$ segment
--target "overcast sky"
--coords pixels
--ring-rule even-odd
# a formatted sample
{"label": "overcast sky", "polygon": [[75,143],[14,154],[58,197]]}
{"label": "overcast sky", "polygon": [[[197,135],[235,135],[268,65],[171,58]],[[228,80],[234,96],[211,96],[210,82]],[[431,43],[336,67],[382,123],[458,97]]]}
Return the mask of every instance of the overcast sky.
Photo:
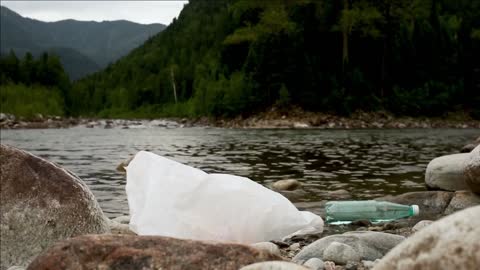
{"label": "overcast sky", "polygon": [[169,24],[173,18],[178,16],[183,6],[189,1],[11,1],[1,0],[1,5],[5,6],[18,13],[24,17],[28,17],[44,21],[56,21],[66,19],[71,19],[87,21],[121,20],[122,19],[145,24],[156,23]]}

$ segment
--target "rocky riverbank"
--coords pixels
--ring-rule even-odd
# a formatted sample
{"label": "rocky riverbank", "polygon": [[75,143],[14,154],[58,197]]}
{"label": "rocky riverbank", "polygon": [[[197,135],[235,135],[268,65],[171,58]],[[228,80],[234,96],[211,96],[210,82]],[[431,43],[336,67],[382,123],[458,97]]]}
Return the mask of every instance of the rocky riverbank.
{"label": "rocky riverbank", "polygon": [[406,117],[396,117],[391,114],[378,112],[374,113],[357,112],[348,117],[322,113],[306,112],[296,108],[287,111],[283,111],[273,108],[268,111],[247,117],[225,118],[211,118],[207,117],[191,118],[170,118],[150,120],[144,119],[105,119],[83,118],[64,118],[57,116],[44,116],[39,114],[32,119],[25,119],[2,113],[0,115],[0,129],[20,129],[65,128],[80,126],[91,128],[120,128],[124,129],[135,128],[146,128],[159,127],[168,128],[191,127],[250,128],[292,128],[303,129],[307,128],[324,129],[375,129],[386,128],[390,129],[413,128],[480,128],[480,120],[474,120],[461,114],[450,115],[446,118]]}
{"label": "rocky riverbank", "polygon": [[[405,204],[417,204],[420,208],[420,215],[387,223],[373,224],[365,219],[346,225],[325,225],[323,233],[298,236],[250,245],[193,241],[157,236],[138,236],[128,228],[129,217],[120,217],[110,220],[105,216],[87,186],[72,173],[50,162],[13,147],[0,145],[1,185],[1,270],[16,266],[31,269],[192,269],[251,269],[336,269],[476,269],[480,262],[480,195],[476,193],[480,185],[480,145],[460,158],[447,156],[440,158],[441,163],[433,160],[426,170],[426,186],[434,182],[437,190],[407,193],[396,196],[388,196],[376,199]],[[291,181],[283,181],[271,186],[280,192],[292,192],[303,187]],[[349,198],[345,192],[339,191],[326,195],[325,200]],[[316,204],[317,213],[324,218],[324,200]]]}

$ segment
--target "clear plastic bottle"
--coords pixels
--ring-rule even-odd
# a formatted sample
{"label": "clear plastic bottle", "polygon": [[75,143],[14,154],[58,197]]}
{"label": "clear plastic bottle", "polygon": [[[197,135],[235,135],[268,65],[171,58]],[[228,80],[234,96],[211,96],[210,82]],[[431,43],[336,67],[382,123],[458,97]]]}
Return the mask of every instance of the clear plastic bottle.
{"label": "clear plastic bottle", "polygon": [[326,203],[326,222],[332,224],[347,224],[357,220],[368,220],[374,223],[385,222],[417,215],[419,214],[419,209],[418,205],[413,205],[411,206],[382,201],[367,200],[369,201],[331,201]]}

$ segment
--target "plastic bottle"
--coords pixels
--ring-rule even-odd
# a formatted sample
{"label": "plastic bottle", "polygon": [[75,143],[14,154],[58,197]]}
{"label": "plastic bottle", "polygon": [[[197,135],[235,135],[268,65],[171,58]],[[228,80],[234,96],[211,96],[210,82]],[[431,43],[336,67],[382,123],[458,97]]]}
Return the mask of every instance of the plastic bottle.
{"label": "plastic bottle", "polygon": [[369,201],[331,201],[326,203],[326,222],[332,224],[347,224],[357,220],[368,220],[374,223],[385,222],[417,215],[419,214],[419,209],[418,205],[413,205],[411,206],[382,201],[367,200]]}

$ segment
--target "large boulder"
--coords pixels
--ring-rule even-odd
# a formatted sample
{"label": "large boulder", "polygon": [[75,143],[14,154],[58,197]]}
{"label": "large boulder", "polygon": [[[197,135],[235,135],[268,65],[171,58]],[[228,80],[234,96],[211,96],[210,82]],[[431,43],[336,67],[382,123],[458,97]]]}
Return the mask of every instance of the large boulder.
{"label": "large boulder", "polygon": [[108,220],[104,215],[93,195],[86,185],[78,177],[50,162],[13,147],[4,145],[0,145],[1,221],[1,260],[0,269],[6,269],[11,265],[25,266],[39,253],[59,240],[83,234],[102,233],[109,232]]}
{"label": "large boulder", "polygon": [[211,243],[189,240],[182,240],[168,237],[154,236],[110,235],[89,235],[69,239],[57,243],[38,257],[27,268],[31,270],[62,269],[76,270],[99,269],[178,269],[215,269],[236,270],[244,266],[257,262],[282,259],[278,256],[274,255],[267,251],[258,250],[249,246],[238,244]]}
{"label": "large boulder", "polygon": [[470,154],[469,152],[469,156],[465,162],[465,170],[464,168],[465,181],[468,186],[473,192],[478,193],[480,194],[480,146],[479,144]]}
{"label": "large boulder", "polygon": [[405,237],[381,232],[356,231],[354,232],[349,232],[339,235],[331,235],[318,240],[307,246],[303,249],[293,258],[293,262],[299,263],[303,263],[312,258],[319,258],[325,261],[333,261],[339,264],[345,264],[351,261],[358,262],[362,260],[368,260],[373,261],[382,257],[391,249],[405,239]]}
{"label": "large boulder", "polygon": [[419,231],[390,251],[374,268],[375,270],[408,269],[420,269],[424,270],[437,269],[477,269],[480,264],[480,206],[475,206],[456,213],[439,220]]}
{"label": "large boulder", "polygon": [[425,179],[426,186],[432,189],[437,189],[451,191],[464,190],[468,189],[465,179],[464,171],[465,161],[469,158],[470,154],[468,153],[458,154],[448,155],[436,158],[431,161],[428,165],[426,170]]}

